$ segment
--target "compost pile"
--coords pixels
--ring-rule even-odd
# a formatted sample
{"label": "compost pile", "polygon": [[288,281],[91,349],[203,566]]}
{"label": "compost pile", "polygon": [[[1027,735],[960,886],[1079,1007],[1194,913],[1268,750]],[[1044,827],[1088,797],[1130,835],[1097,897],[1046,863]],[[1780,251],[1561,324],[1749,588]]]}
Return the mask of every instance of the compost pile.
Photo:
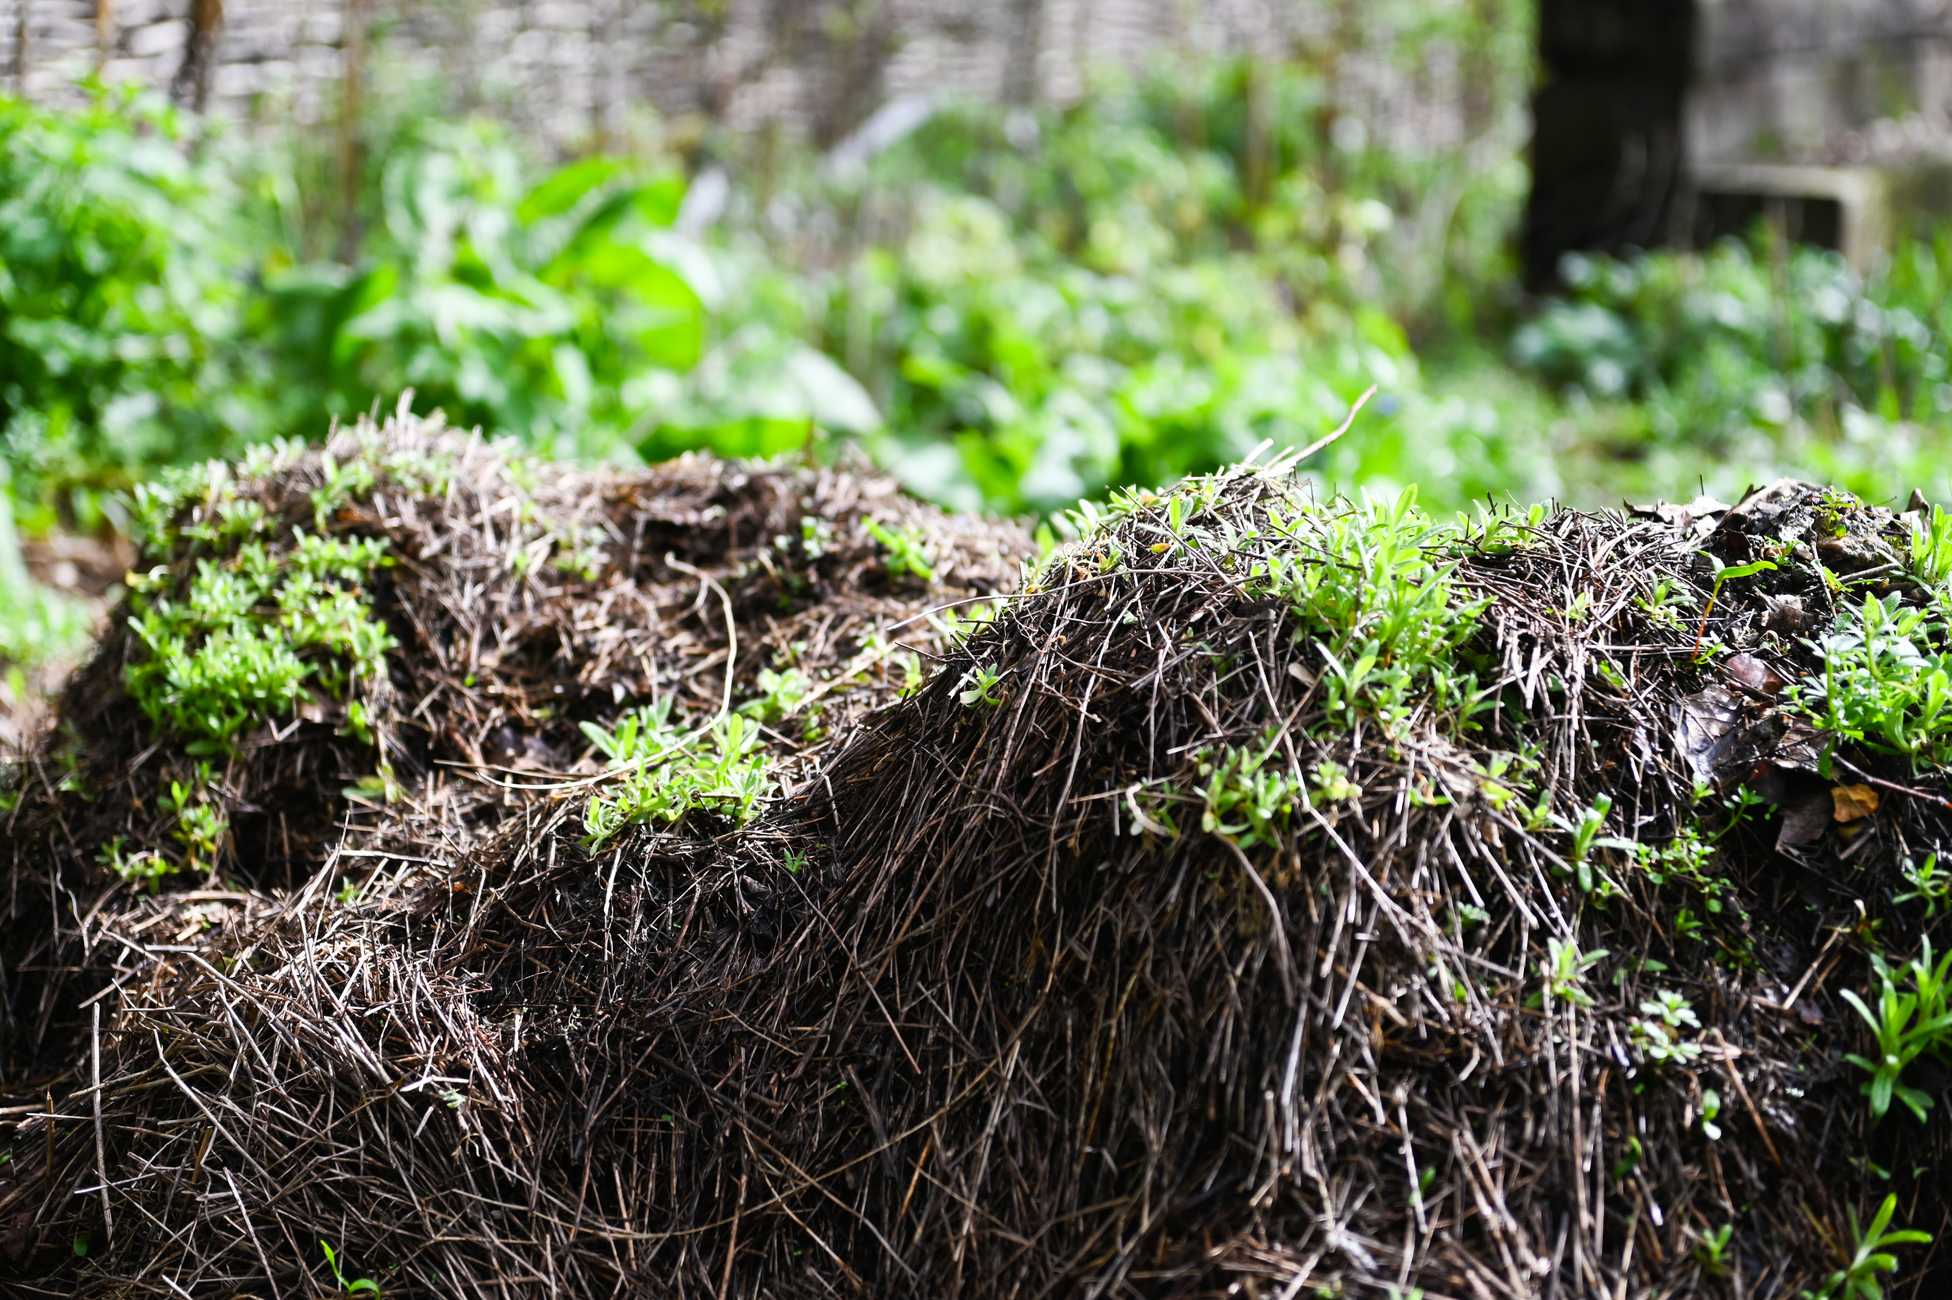
{"label": "compost pile", "polygon": [[[141,581],[9,794],[0,1272],[16,1295],[319,1294],[371,1279],[389,1295],[971,1296],[1632,1295],[1942,1294],[1952,1268],[1910,1239],[1867,1248],[1878,1230],[1946,1234],[1946,1036],[1906,1039],[1886,1088],[1871,1027],[1847,997],[1927,998],[1952,892],[1935,870],[1952,832],[1930,691],[1875,713],[1873,685],[1930,681],[1951,562],[1919,520],[1790,483],[1728,507],[1504,516],[1438,527],[1410,506],[1319,501],[1283,465],[1237,470],[1088,512],[1045,560],[1018,529],[942,517],[861,476],[688,461],[631,476],[528,466],[475,440],[395,422],[170,497]],[[225,676],[256,703],[239,718],[188,707],[195,673],[161,674],[169,618],[207,571],[238,575],[314,669],[296,696]],[[269,585],[253,537],[318,588]],[[949,616],[1002,595],[993,621]],[[193,624],[204,648],[245,634]]]}

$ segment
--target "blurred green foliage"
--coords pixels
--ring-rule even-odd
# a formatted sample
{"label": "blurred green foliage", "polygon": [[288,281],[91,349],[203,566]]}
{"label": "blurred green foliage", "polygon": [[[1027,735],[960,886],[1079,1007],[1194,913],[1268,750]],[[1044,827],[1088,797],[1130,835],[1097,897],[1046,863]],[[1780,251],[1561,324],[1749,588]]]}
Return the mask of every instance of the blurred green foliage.
{"label": "blurred green foliage", "polygon": [[230,345],[242,332],[248,271],[234,179],[225,169],[196,160],[182,148],[175,116],[159,104],[132,95],[100,93],[86,110],[63,114],[0,97],[0,440],[25,527],[46,526],[58,502],[85,528],[98,523],[97,497],[65,494],[73,483],[123,483],[143,466],[213,455],[231,447],[236,420],[249,418],[232,396],[251,382],[250,367]]}
{"label": "blurred green foliage", "polygon": [[[1326,78],[1311,67],[1235,60],[1111,83],[1073,109],[1007,113],[976,106],[941,112],[829,201],[861,204],[860,195],[903,195],[898,237],[815,282],[822,295],[818,339],[866,383],[889,421],[875,448],[919,492],[961,505],[1046,512],[1119,483],[1159,484],[1239,458],[1260,442],[1305,443],[1335,425],[1369,384],[1382,385],[1393,408],[1419,382],[1409,337],[1461,300],[1473,315],[1499,295],[1445,293],[1454,282],[1509,283],[1503,234],[1523,193],[1515,153],[1501,167],[1470,174],[1461,159],[1372,148],[1363,133],[1333,130]],[[1434,236],[1407,216],[1435,186],[1451,215]],[[1383,460],[1396,439],[1382,432]]]}
{"label": "blurred green foliage", "polygon": [[1906,243],[1874,274],[1862,276],[1831,251],[1785,245],[1764,231],[1751,240],[1727,242],[1704,254],[1657,253],[1634,260],[1570,257],[1565,268],[1569,291],[1515,331],[1509,352],[1522,372],[1542,380],[1583,419],[1587,450],[1636,490],[1676,494],[1698,481],[1725,495],[1783,473],[1833,481],[1876,501],[1902,497],[1913,487],[1938,496],[1952,486],[1941,443],[1952,414],[1952,297],[1952,236]]}
{"label": "blurred green foliage", "polygon": [[[443,119],[417,91],[367,105],[352,176],[329,139],[231,137],[141,96],[98,88],[79,111],[0,103],[0,488],[22,530],[123,528],[114,494],[160,470],[280,436],[309,437],[412,388],[415,404],[567,456],[658,459],[696,447],[739,456],[859,446],[920,493],[962,507],[1043,514],[1122,484],[1156,485],[1239,458],[1260,442],[1304,445],[1341,423],[1360,393],[1378,389],[1347,435],[1307,467],[1332,487],[1403,488],[1438,510],[1490,494],[1594,504],[1740,488],[1784,472],[1834,480],[1874,500],[1952,488],[1937,442],[1952,415],[1952,238],[1908,245],[1878,273],[1860,277],[1833,255],[1756,239],[1700,254],[1573,260],[1565,298],[1530,309],[1520,299],[1509,246],[1524,188],[1522,103],[1529,83],[1529,0],[1482,0],[1446,9],[1385,0],[1344,14],[1406,67],[1453,66],[1462,87],[1463,143],[1420,139],[1417,124],[1367,118],[1333,53],[1187,64],[1101,84],[1070,108],[948,107],[879,155],[842,169],[805,155],[711,144],[733,173],[728,210],[708,236],[680,231],[685,168],[657,148],[545,166],[498,126]],[[25,630],[0,643],[0,661],[24,661],[77,626],[67,606],[44,598],[0,550],[0,622]]]}
{"label": "blurred green foliage", "polygon": [[151,98],[97,89],[87,110],[62,112],[0,98],[0,443],[23,527],[100,526],[109,494],[170,464],[204,459],[276,436],[320,437],[330,425],[412,388],[417,408],[520,436],[546,451],[595,457],[707,447],[732,455],[774,452],[806,443],[814,420],[855,432],[878,420],[857,383],[788,332],[720,309],[727,289],[713,252],[671,231],[686,189],[681,173],[660,164],[594,156],[545,171],[492,125],[424,120],[388,132],[362,186],[356,250],[344,256],[306,255],[320,242],[310,155],[207,136],[188,143],[174,113]]}

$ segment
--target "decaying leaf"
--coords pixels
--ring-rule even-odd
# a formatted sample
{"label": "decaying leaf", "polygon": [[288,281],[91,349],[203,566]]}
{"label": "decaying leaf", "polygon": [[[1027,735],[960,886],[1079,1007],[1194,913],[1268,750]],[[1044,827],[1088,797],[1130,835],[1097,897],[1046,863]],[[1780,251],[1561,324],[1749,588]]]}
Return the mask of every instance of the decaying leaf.
{"label": "decaying leaf", "polygon": [[1878,810],[1880,799],[1877,790],[1866,783],[1835,786],[1831,791],[1834,820],[1839,823],[1851,823],[1870,816]]}

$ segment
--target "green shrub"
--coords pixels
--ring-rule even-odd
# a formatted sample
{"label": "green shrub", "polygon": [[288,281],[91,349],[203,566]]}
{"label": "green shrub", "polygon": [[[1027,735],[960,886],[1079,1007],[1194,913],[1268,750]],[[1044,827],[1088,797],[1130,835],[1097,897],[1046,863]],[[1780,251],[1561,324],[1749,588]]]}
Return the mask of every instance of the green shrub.
{"label": "green shrub", "polygon": [[99,520],[100,492],[143,478],[152,467],[224,453],[253,425],[254,364],[239,335],[247,286],[254,264],[239,222],[240,196],[227,169],[186,152],[175,114],[154,98],[93,87],[88,107],[74,111],[46,109],[0,95],[0,455],[10,467],[24,527],[43,528],[64,512],[88,526]]}

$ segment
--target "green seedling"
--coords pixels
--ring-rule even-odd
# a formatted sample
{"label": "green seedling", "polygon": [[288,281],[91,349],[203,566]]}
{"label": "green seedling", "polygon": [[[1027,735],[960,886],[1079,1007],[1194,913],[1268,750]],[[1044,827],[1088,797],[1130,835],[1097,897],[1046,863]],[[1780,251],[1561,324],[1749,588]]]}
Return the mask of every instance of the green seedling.
{"label": "green seedling", "polygon": [[348,1296],[366,1294],[376,1297],[381,1296],[381,1289],[377,1282],[367,1277],[348,1279],[343,1271],[333,1247],[321,1238],[320,1245],[338,1290]]}
{"label": "green seedling", "polygon": [[1901,873],[1911,888],[1893,896],[1894,903],[1902,904],[1916,900],[1924,903],[1928,920],[1937,918],[1942,907],[1952,902],[1952,871],[1940,870],[1938,856],[1934,852],[1920,865],[1906,859],[1901,866]]}
{"label": "green seedling", "polygon": [[1918,955],[1894,973],[1881,954],[1873,954],[1872,963],[1879,985],[1875,1010],[1851,990],[1841,994],[1870,1028],[1876,1041],[1875,1058],[1852,1053],[1844,1059],[1873,1076],[1861,1089],[1869,1098],[1873,1117],[1881,1119],[1895,1097],[1922,1122],[1933,1102],[1929,1094],[1900,1082],[1906,1068],[1921,1056],[1944,1057],[1952,1053],[1952,1006],[1948,1006],[1948,982],[1952,977],[1952,952],[1933,963],[1929,938]]}
{"label": "green seedling", "polygon": [[910,527],[891,527],[873,519],[865,519],[862,524],[865,530],[885,551],[885,567],[890,577],[911,576],[925,583],[933,583],[936,575],[925,538],[918,528]]}
{"label": "green seedling", "polygon": [[581,725],[585,735],[611,762],[611,772],[620,778],[610,790],[589,800],[585,810],[585,845],[597,849],[632,824],[675,824],[694,811],[705,811],[740,825],[749,822],[773,787],[771,768],[757,723],[737,713],[726,716],[703,733],[681,733],[668,721],[668,702],[664,701],[625,714],[611,730],[588,723]]}
{"label": "green seedling", "polygon": [[1003,701],[997,690],[1003,676],[985,664],[972,665],[965,675],[964,680],[967,684],[957,697],[965,707],[992,709],[999,707]]}
{"label": "green seedling", "polygon": [[1911,573],[1932,586],[1942,586],[1952,579],[1952,513],[1934,504],[1927,517],[1912,524],[1908,547]]}
{"label": "green seedling", "polygon": [[1725,1224],[1717,1228],[1697,1234],[1693,1252],[1695,1259],[1708,1274],[1717,1277],[1726,1276],[1729,1270],[1727,1253],[1733,1230],[1733,1224]]}
{"label": "green seedling", "polygon": [[1897,1197],[1888,1193],[1867,1228],[1861,1227],[1854,1210],[1850,1212],[1853,1246],[1851,1256],[1843,1268],[1833,1272],[1817,1292],[1804,1294],[1812,1300],[1883,1300],[1881,1277],[1895,1273],[1898,1262],[1891,1249],[1904,1245],[1929,1245],[1933,1239],[1929,1233],[1910,1229],[1890,1230],[1889,1226],[1895,1214]]}
{"label": "green seedling", "polygon": [[1841,740],[1858,742],[1910,757],[1914,763],[1936,766],[1952,762],[1952,650],[1952,630],[1943,603],[1931,610],[1904,606],[1896,594],[1886,597],[1866,596],[1860,605],[1846,608],[1835,631],[1820,643],[1824,664],[1820,686],[1812,681],[1792,683],[1786,694],[1801,706],[1817,728]]}
{"label": "green seedling", "polygon": [[741,704],[739,713],[766,724],[775,723],[798,711],[812,691],[812,683],[805,673],[796,667],[781,670],[761,669],[756,680],[761,694]]}
{"label": "green seedling", "polygon": [[1312,775],[1310,787],[1311,798],[1319,808],[1361,800],[1364,788],[1351,779],[1346,769],[1342,765],[1331,760],[1324,759],[1317,763]]}
{"label": "green seedling", "polygon": [[1571,862],[1581,892],[1591,892],[1594,886],[1594,876],[1590,858],[1612,806],[1610,795],[1598,794],[1590,806],[1583,811],[1572,829]]}
{"label": "green seedling", "polygon": [[119,835],[102,845],[98,851],[96,860],[124,881],[145,887],[153,893],[157,891],[163,878],[180,870],[179,864],[155,850],[141,849],[131,852],[126,849],[126,836]]}
{"label": "green seedling", "polygon": [[1469,597],[1456,585],[1457,565],[1445,557],[1458,540],[1452,529],[1436,525],[1416,507],[1414,490],[1407,490],[1393,501],[1333,511],[1304,506],[1290,513],[1270,504],[1262,552],[1246,567],[1245,595],[1283,601],[1292,613],[1295,640],[1322,664],[1320,681],[1329,714],[1351,728],[1362,715],[1372,715],[1393,729],[1408,715],[1414,699],[1426,694],[1435,708],[1465,724],[1482,703],[1475,676],[1464,667],[1457,652],[1471,634],[1487,602]]}
{"label": "green seedling", "polygon": [[1680,611],[1697,603],[1694,593],[1677,579],[1671,576],[1662,576],[1652,581],[1646,594],[1636,599],[1636,604],[1656,626],[1679,632],[1683,626]]}
{"label": "green seedling", "polygon": [[1711,1141],[1719,1141],[1723,1132],[1718,1121],[1721,1108],[1721,1099],[1718,1092],[1712,1089],[1705,1089],[1702,1094],[1700,1110],[1701,1117],[1700,1122],[1703,1134]]}
{"label": "green seedling", "polygon": [[1583,954],[1575,943],[1551,938],[1548,942],[1548,965],[1543,992],[1544,1000],[1559,1000],[1578,1007],[1591,1008],[1596,1002],[1583,986],[1586,972],[1610,955],[1607,949],[1599,949]]}
{"label": "green seedling", "polygon": [[1300,775],[1275,760],[1276,738],[1270,735],[1262,744],[1200,752],[1196,757],[1198,771],[1205,780],[1202,830],[1229,839],[1244,848],[1277,842],[1306,797]]}
{"label": "green seedling", "polygon": [[1724,565],[1717,563],[1710,595],[1702,613],[1696,636],[1694,655],[1698,661],[1702,656],[1702,649],[1708,623],[1723,588],[1728,582],[1756,575],[1763,572],[1775,570],[1778,566],[1772,561],[1764,559],[1736,565]]}

